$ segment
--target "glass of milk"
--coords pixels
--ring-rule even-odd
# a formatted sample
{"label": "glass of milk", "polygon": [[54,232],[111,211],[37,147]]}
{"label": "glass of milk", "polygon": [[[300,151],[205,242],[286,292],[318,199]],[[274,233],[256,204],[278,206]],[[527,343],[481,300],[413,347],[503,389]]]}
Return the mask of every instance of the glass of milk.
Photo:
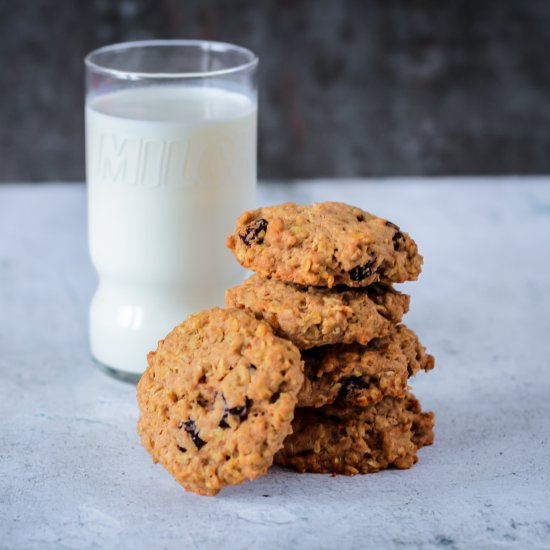
{"label": "glass of milk", "polygon": [[120,378],[136,381],[146,366],[146,356],[169,331],[191,313],[223,303],[225,289],[242,281],[243,272],[224,244],[240,212],[253,207],[256,182],[257,57],[245,48],[218,42],[183,40],[155,40],[112,45],[94,51],[86,57],[86,168],[90,256],[98,276],[98,287],[90,306],[90,342],[92,355],[103,369]]}

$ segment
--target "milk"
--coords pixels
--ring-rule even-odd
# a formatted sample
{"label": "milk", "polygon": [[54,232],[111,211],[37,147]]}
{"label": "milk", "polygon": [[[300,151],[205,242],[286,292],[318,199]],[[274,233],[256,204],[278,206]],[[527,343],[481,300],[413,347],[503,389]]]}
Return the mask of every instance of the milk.
{"label": "milk", "polygon": [[151,86],[126,90],[92,98],[86,105],[86,151],[90,255],[98,274],[99,285],[90,307],[90,339],[92,355],[103,364],[123,372],[139,374],[145,369],[147,352],[156,348],[157,342],[190,313],[223,303],[224,289],[241,281],[243,272],[225,246],[225,240],[241,211],[253,207],[256,176],[256,107],[252,100],[242,94],[210,87]]}

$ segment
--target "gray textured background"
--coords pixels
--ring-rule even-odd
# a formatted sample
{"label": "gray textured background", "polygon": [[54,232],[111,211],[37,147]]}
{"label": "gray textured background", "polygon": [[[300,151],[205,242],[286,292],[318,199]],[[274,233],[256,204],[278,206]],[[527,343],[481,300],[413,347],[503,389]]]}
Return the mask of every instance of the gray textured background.
{"label": "gray textured background", "polygon": [[264,178],[331,176],[364,176],[454,174],[549,173],[550,162],[550,0],[375,1],[331,0],[123,0],[60,1],[48,0],[2,0],[0,10],[0,181],[82,180],[84,176],[83,147],[83,56],[91,49],[112,42],[147,38],[196,37],[236,42],[251,48],[261,56],[260,97],[259,174]]}

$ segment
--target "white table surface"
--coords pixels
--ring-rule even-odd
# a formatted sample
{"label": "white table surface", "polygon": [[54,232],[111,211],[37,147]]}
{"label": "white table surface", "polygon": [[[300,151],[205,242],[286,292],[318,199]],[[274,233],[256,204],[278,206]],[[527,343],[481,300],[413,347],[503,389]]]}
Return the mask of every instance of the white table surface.
{"label": "white table surface", "polygon": [[369,209],[398,223],[416,239],[426,260],[421,280],[404,288],[413,295],[411,311],[406,320],[436,357],[436,370],[418,375],[412,386],[425,407],[436,411],[436,444],[420,451],[420,461],[413,469],[352,478],[308,475],[276,470],[257,481],[224,490],[216,499],[186,494],[160,465],[154,465],[139,442],[135,427],[138,414],[133,386],[112,379],[95,369],[87,350],[87,306],[96,281],[86,250],[85,191],[82,185],[0,186],[0,548],[263,548],[445,548],[550,548],[550,178],[524,178],[441,180],[327,181],[261,186],[259,202],[343,200]]}

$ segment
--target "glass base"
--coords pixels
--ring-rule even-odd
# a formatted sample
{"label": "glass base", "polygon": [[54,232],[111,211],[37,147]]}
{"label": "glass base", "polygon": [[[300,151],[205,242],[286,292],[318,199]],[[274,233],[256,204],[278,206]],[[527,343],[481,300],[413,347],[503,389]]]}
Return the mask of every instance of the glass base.
{"label": "glass base", "polygon": [[98,369],[112,377],[118,380],[129,383],[133,384],[137,384],[137,383],[141,377],[141,374],[118,370],[114,368],[110,367],[99,361],[95,357],[91,356],[94,362]]}

